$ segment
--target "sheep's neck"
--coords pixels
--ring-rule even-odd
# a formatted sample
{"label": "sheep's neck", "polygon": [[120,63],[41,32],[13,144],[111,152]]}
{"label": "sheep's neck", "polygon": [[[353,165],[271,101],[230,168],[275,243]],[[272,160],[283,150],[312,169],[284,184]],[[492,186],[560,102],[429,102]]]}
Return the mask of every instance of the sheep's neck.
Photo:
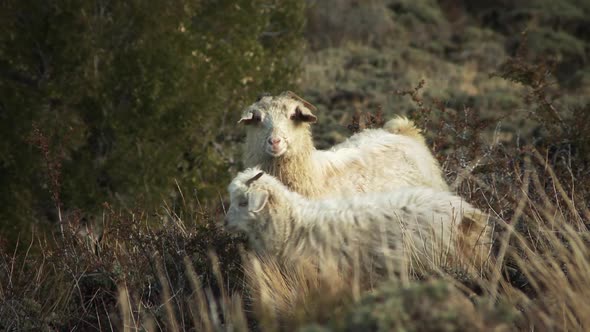
{"label": "sheep's neck", "polygon": [[314,169],[314,165],[312,161],[311,155],[315,149],[311,149],[306,152],[296,153],[288,156],[284,156],[270,159],[265,168],[267,172],[276,177],[290,189],[307,197],[316,197],[320,195],[321,191],[321,185],[317,170]]}
{"label": "sheep's neck", "polygon": [[293,235],[302,233],[300,232],[306,228],[306,221],[302,219],[301,209],[297,208],[305,205],[305,198],[295,192],[282,190],[280,191],[275,191],[269,203],[270,209],[270,216],[268,220],[267,226],[262,232],[262,236],[266,242],[265,246],[269,251],[281,256],[290,252],[290,244],[296,239],[291,239]]}

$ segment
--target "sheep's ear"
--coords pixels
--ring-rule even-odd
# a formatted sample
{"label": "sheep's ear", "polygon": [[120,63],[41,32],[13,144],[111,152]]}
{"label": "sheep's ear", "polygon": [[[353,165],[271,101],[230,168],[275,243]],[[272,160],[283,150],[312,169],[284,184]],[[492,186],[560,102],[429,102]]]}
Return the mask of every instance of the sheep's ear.
{"label": "sheep's ear", "polygon": [[259,112],[255,110],[248,110],[243,113],[241,118],[238,122],[238,124],[242,123],[247,125],[257,123],[261,121],[261,117]]}
{"label": "sheep's ear", "polygon": [[317,121],[317,117],[312,113],[318,109],[312,104],[296,94],[291,91],[287,91],[282,94],[302,103],[304,106],[297,106],[295,113],[291,117],[291,119],[298,121],[311,123],[315,123]]}
{"label": "sheep's ear", "polygon": [[249,192],[248,197],[248,210],[255,213],[261,211],[265,206],[268,201],[269,195],[269,193],[265,190],[256,189]]}
{"label": "sheep's ear", "polygon": [[282,94],[288,96],[291,98],[299,101],[303,103],[304,106],[310,110],[309,112],[311,113],[311,111],[317,111],[317,108],[312,104],[296,94],[294,92],[290,91],[287,91]]}
{"label": "sheep's ear", "polygon": [[295,112],[291,117],[292,120],[311,123],[315,123],[317,121],[317,117],[313,114],[312,114],[310,110],[304,107],[298,107],[300,106],[296,107]]}

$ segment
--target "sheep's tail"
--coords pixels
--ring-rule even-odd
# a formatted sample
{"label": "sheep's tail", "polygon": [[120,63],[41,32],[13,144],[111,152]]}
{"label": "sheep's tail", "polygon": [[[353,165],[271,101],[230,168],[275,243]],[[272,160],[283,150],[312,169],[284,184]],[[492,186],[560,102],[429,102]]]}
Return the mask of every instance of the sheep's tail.
{"label": "sheep's tail", "polygon": [[492,267],[494,263],[492,252],[495,225],[499,225],[497,218],[491,216],[487,213],[473,207],[469,207],[464,211],[463,218],[458,228],[460,249],[465,258],[481,271],[485,270],[485,267]]}
{"label": "sheep's tail", "polygon": [[385,123],[383,128],[388,131],[394,134],[397,134],[413,138],[423,143],[425,142],[424,136],[421,134],[421,130],[415,126],[414,122],[405,117],[400,116],[393,119]]}

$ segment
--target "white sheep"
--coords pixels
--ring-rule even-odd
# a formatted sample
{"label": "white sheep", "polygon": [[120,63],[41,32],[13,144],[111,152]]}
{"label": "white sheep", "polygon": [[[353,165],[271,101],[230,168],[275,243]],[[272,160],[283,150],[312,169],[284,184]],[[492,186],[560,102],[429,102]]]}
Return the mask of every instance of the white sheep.
{"label": "white sheep", "polygon": [[[461,260],[463,253],[486,252],[482,247],[487,245],[485,237],[485,221],[478,218],[486,216],[456,195],[424,187],[405,188],[385,193],[361,194],[348,198],[310,199],[290,190],[276,178],[254,168],[238,174],[228,187],[231,201],[225,220],[226,231],[246,233],[252,248],[258,253],[275,256],[282,260],[301,259],[317,259],[320,264],[330,262],[344,268],[359,267],[363,270],[397,272],[408,263],[430,266],[444,258]],[[464,238],[460,229],[467,224],[473,225],[472,230],[481,232],[479,240],[469,243],[461,242]]]}
{"label": "white sheep", "polygon": [[304,100],[289,91],[277,96],[263,96],[255,103],[245,109],[239,123],[246,124],[248,128],[243,159],[244,167],[258,167],[279,179],[291,189],[307,197],[321,197],[326,195],[344,197],[360,192],[381,192],[409,186],[425,186],[445,191],[449,188],[443,178],[440,166],[426,145],[423,137],[411,121],[405,118],[399,118],[391,120],[385,124],[384,129],[366,129],[326,151],[315,150],[309,125],[318,119],[312,112],[315,108]]}

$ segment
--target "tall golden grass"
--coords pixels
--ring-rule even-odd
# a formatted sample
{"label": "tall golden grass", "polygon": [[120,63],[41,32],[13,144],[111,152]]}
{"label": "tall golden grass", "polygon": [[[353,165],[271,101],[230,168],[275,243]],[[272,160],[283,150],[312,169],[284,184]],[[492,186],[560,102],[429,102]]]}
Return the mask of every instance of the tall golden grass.
{"label": "tall golden grass", "polygon": [[[0,320],[10,323],[5,328],[50,327],[53,313],[59,308],[83,303],[81,311],[102,310],[93,326],[97,330],[150,331],[169,330],[190,331],[281,331],[313,326],[335,331],[347,329],[346,323],[371,330],[377,326],[413,330],[435,330],[442,326],[482,330],[555,331],[585,331],[590,329],[590,234],[588,227],[590,215],[585,202],[565,186],[541,155],[534,152],[524,158],[522,170],[509,201],[508,221],[493,215],[494,248],[485,252],[485,262],[447,257],[447,249],[433,243],[431,261],[412,261],[416,250],[425,250],[407,243],[408,265],[403,273],[367,274],[356,268],[343,272],[333,264],[318,266],[312,259],[286,264],[271,257],[260,257],[243,250],[241,262],[243,278],[239,287],[230,286],[222,257],[212,252],[205,255],[212,277],[205,280],[202,262],[197,264],[191,252],[180,254],[180,261],[173,261],[158,251],[142,252],[141,243],[107,237],[100,259],[90,249],[85,257],[73,255],[75,247],[64,250],[59,260],[66,270],[60,272],[53,262],[56,254],[49,249],[32,265],[26,262],[33,259],[25,253],[23,262],[15,254],[3,257],[0,285]],[[122,267],[125,276],[108,279],[119,281],[114,285],[113,306],[106,303],[110,296],[101,297],[98,292],[89,300],[84,290],[85,277],[91,279],[93,272],[80,261],[113,260]],[[9,320],[20,310],[38,310],[45,319],[40,325],[28,325],[21,320]],[[147,254],[151,255],[153,277],[141,279],[134,267],[134,261]],[[189,236],[190,230],[179,215],[169,227],[181,227],[176,236]],[[472,177],[473,181],[491,196],[497,191]],[[19,302],[19,295],[39,299],[39,303]],[[137,284],[149,282],[149,295]],[[147,234],[157,244],[163,235]],[[477,256],[479,248],[464,248]],[[384,312],[387,319],[372,312]],[[540,169],[548,176],[540,179]],[[182,253],[183,244],[176,244],[177,248]],[[16,289],[23,289],[23,294],[15,294]],[[74,283],[67,278],[74,275]],[[88,303],[99,303],[95,308]],[[399,303],[390,309],[391,303]]]}
{"label": "tall golden grass", "polygon": [[[246,291],[240,294],[228,294],[226,289],[219,298],[213,298],[207,286],[201,284],[188,258],[184,262],[194,294],[183,300],[189,305],[193,318],[191,327],[185,324],[179,328],[172,306],[178,301],[173,300],[172,290],[163,292],[162,304],[166,310],[167,324],[166,329],[193,329],[203,331],[232,330],[291,330],[311,324],[319,324],[334,330],[343,329],[332,317],[342,317],[342,313],[355,311],[366,296],[379,294],[381,284],[386,284],[405,289],[415,284],[438,280],[454,290],[445,305],[458,307],[465,324],[485,330],[558,331],[584,331],[590,329],[590,262],[589,232],[586,225],[590,217],[585,204],[566,191],[557,176],[547,167],[553,188],[543,187],[537,173],[530,166],[523,175],[511,220],[505,221],[497,220],[499,231],[496,235],[494,259],[488,260],[484,274],[468,274],[463,261],[437,261],[437,268],[422,269],[420,274],[391,275],[367,282],[356,271],[320,270],[315,264],[305,263],[286,265],[269,257],[259,257],[245,253],[243,259]],[[125,326],[138,323],[132,317],[138,317],[138,305],[126,305],[130,298],[122,287],[119,298]],[[488,317],[487,310],[500,306],[507,307],[515,317],[509,324],[501,324]],[[527,165],[546,162],[536,153],[526,160]],[[166,284],[166,276],[159,270],[162,283]],[[216,273],[218,283],[223,284],[220,273]],[[216,260],[212,254],[211,259],[214,265]],[[141,323],[146,330],[149,325]]]}

